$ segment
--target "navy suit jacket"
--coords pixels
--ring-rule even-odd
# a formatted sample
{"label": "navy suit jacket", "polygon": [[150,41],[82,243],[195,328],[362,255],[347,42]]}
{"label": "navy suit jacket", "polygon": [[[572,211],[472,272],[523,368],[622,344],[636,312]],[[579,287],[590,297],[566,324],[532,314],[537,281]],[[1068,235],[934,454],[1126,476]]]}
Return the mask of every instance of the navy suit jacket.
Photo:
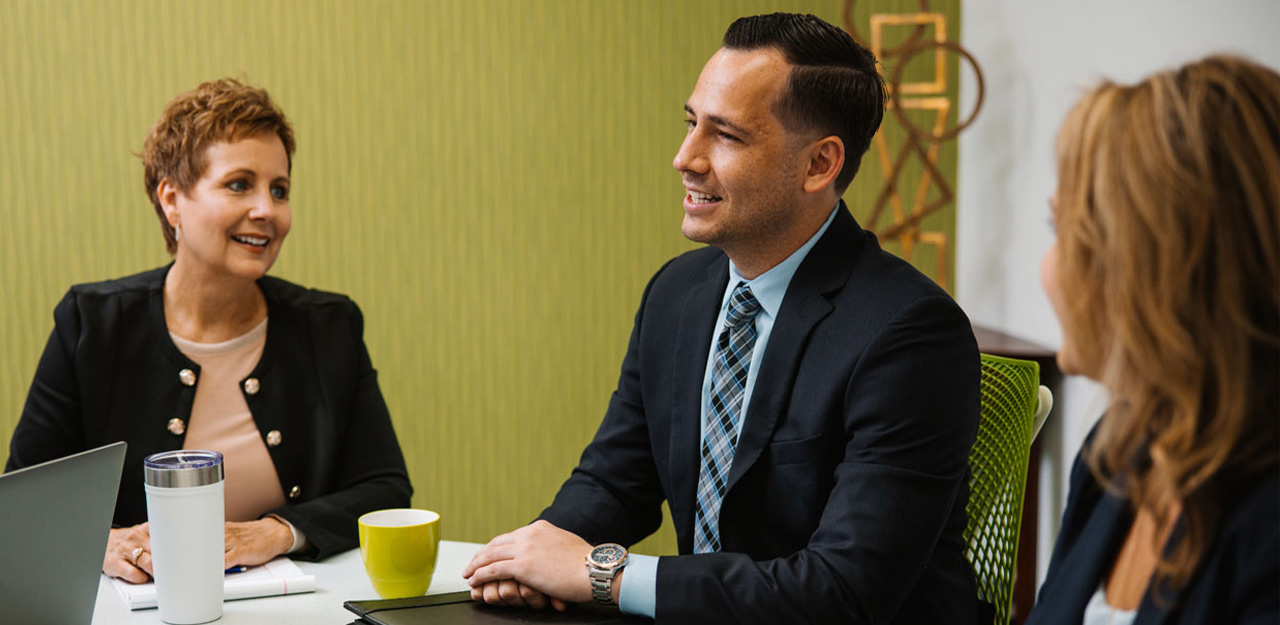
{"label": "navy suit jacket", "polygon": [[[1220,486],[1227,491],[1218,533],[1189,584],[1171,601],[1159,602],[1149,590],[1142,600],[1133,625],[1189,625],[1280,624],[1280,468],[1272,467],[1266,474]],[[1081,624],[1085,606],[1111,570],[1133,521],[1133,514],[1126,500],[1107,493],[1094,477],[1083,459],[1083,449],[1072,468],[1069,498],[1048,573],[1026,625]]]}
{"label": "navy suit jacket", "polygon": [[668,262],[649,282],[639,309],[618,384],[598,433],[543,518],[594,543],[611,541],[632,545],[660,526],[662,501],[668,502],[682,555],[661,558],[657,568],[657,622],[740,623],[970,623],[977,607],[974,581],[962,540],[968,491],[967,457],[977,432],[979,355],[968,319],[946,293],[903,261],[883,251],[844,206],[796,272],[775,321],[730,472],[720,518],[722,552],[692,555],[696,484],[699,473],[701,387],[717,315],[727,284],[727,257],[714,247],[691,251]]}

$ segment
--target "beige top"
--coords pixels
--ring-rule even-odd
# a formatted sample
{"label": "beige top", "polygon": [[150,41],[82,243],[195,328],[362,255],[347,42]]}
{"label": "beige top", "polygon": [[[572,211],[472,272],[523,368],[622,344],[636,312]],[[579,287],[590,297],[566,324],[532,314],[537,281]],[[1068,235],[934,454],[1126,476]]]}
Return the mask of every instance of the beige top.
{"label": "beige top", "polygon": [[242,336],[220,343],[196,343],[170,333],[172,339],[181,352],[202,367],[184,443],[185,449],[206,449],[221,452],[224,457],[225,493],[225,515],[227,521],[249,521],[257,519],[270,510],[285,505],[284,492],[265,443],[246,403],[240,384],[253,370],[261,358],[266,338],[267,322],[265,318],[260,324]]}

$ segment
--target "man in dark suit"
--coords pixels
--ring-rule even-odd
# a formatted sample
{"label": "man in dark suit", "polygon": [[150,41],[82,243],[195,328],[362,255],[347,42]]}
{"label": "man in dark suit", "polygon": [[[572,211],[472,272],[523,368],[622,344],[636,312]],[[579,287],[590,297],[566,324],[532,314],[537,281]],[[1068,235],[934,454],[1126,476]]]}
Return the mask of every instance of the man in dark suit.
{"label": "man in dark suit", "polygon": [[[963,554],[968,455],[977,430],[979,357],[967,318],[948,295],[910,266],[880,249],[873,235],[859,228],[840,199],[882,119],[884,94],[873,56],[842,31],[813,16],[778,14],[739,19],[727,30],[723,47],[708,61],[686,106],[688,133],[673,163],[685,185],[683,234],[708,246],[667,262],[646,287],[617,386],[602,424],[571,476],[537,522],[491,540],[464,570],[475,598],[491,603],[536,607],[594,600],[666,622],[799,623],[971,623],[977,606],[973,573]],[[680,556],[628,556],[624,548],[658,528],[665,499],[676,527]]]}

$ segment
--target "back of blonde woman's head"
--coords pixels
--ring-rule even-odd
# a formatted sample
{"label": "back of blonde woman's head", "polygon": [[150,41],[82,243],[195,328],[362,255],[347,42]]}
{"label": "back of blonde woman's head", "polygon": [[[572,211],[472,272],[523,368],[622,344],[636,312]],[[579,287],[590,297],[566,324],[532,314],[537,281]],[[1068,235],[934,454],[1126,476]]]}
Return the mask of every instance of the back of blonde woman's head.
{"label": "back of blonde woman's head", "polygon": [[1107,83],[1094,89],[1071,111],[1060,134],[1056,222],[1058,233],[1058,283],[1064,298],[1063,324],[1081,359],[1111,393],[1113,404],[1100,426],[1088,459],[1096,474],[1113,489],[1160,516],[1180,505],[1188,537],[1157,569],[1166,588],[1175,589],[1187,581],[1218,525],[1218,505],[1230,488],[1276,465],[1280,451],[1280,94],[1280,74],[1241,58],[1214,56],[1127,86]]}

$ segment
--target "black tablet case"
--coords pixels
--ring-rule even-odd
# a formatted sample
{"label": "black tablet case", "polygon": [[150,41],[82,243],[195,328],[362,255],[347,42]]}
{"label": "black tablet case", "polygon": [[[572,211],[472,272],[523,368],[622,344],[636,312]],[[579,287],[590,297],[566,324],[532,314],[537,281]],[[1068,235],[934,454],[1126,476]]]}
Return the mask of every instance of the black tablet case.
{"label": "black tablet case", "polygon": [[454,593],[402,599],[353,601],[346,601],[343,606],[361,618],[352,625],[478,625],[524,623],[545,623],[611,625],[633,625],[653,622],[649,619],[620,613],[617,608],[586,604],[572,605],[563,613],[552,609],[536,610],[490,606],[474,602],[467,591]]}

